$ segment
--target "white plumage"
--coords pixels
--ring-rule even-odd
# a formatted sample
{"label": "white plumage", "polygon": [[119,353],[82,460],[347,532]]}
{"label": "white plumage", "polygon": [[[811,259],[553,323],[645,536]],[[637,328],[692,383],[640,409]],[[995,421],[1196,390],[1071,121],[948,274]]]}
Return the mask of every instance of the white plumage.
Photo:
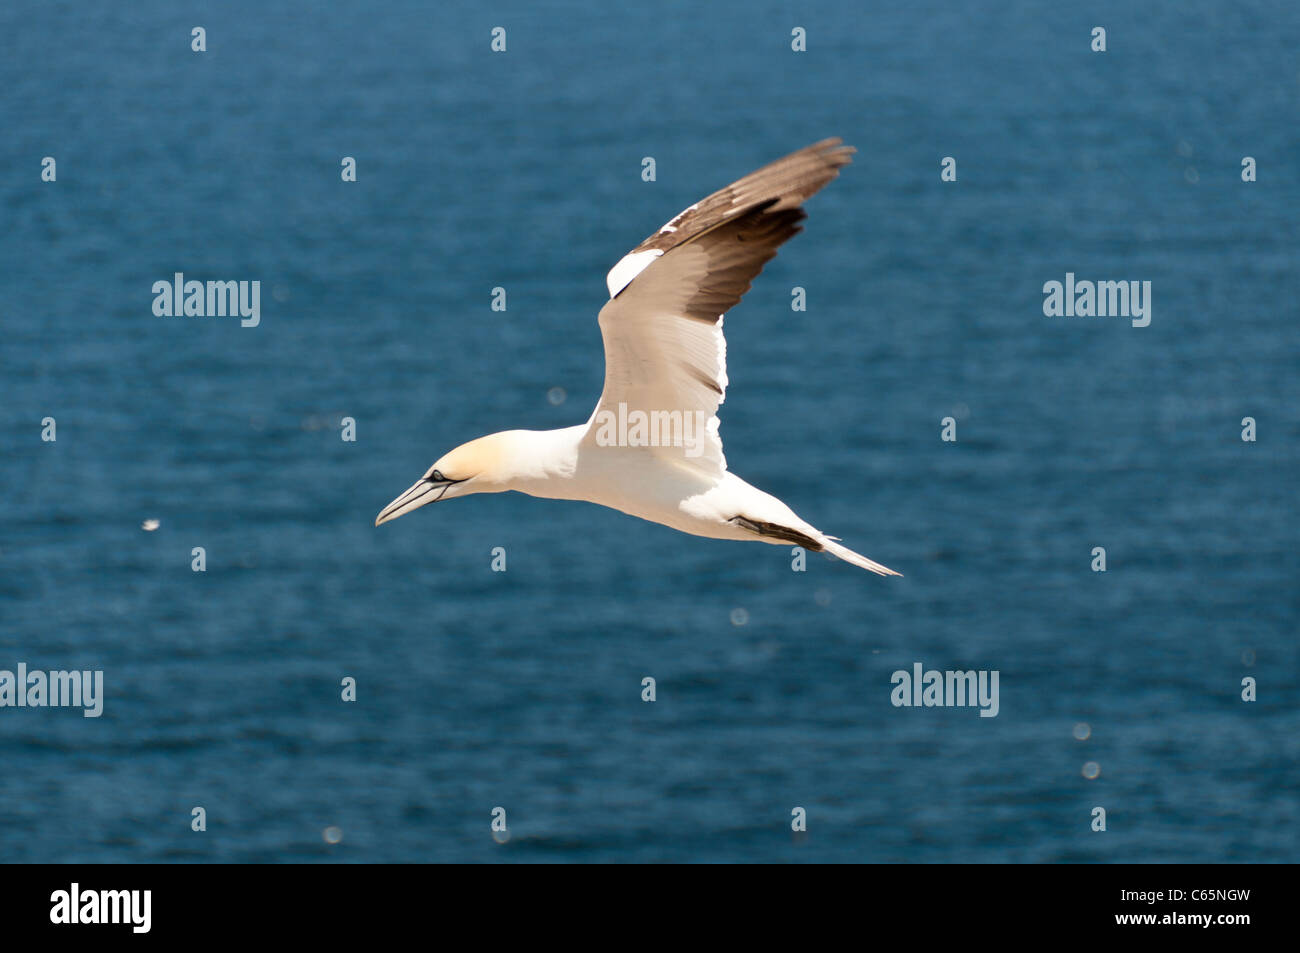
{"label": "white plumage", "polygon": [[899,574],[843,546],[798,517],[786,504],[727,471],[716,414],[728,388],[723,318],[781,244],[799,231],[803,202],[835,177],[854,151],[829,138],[767,165],[684,210],[619,261],[606,277],[611,298],[599,314],[606,364],[605,388],[590,420],[584,425],[552,431],[509,431],[480,438],[445,454],[424,477],[380,512],[376,526],[430,502],[480,492],[518,491],[538,497],[589,501],[698,536],[757,541],[829,552],[848,562],[881,575]]}

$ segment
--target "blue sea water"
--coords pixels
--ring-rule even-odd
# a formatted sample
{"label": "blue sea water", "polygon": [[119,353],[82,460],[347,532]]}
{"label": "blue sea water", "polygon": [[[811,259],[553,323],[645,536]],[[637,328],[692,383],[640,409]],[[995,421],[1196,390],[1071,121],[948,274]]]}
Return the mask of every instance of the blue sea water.
{"label": "blue sea water", "polygon": [[[662,2],[591,12],[586,4],[12,3],[2,5],[0,404],[0,669],[102,669],[105,711],[0,708],[0,860],[69,862],[498,861],[1035,862],[1295,861],[1300,855],[1297,533],[1300,10],[1291,2],[817,4]],[[449,448],[488,431],[581,423],[600,393],[604,271],[682,207],[773,158],[832,134],[860,150],[727,322],[730,387],[721,420],[729,468],[904,577],[886,580],[816,555],[797,573],[785,548],[697,539],[588,505],[488,495],[427,508],[376,530],[374,515]],[[1044,317],[1042,285],[1066,276],[1152,281],[1152,322]],[[1000,672],[1000,713],[891,705],[891,673],[913,666]],[[262,320],[155,317],[151,285],[180,271],[193,278],[261,281]],[[492,838],[491,811],[507,809],[509,841]],[[358,181],[341,182],[341,157],[357,158]],[[807,809],[807,835],[791,834],[793,808]],[[40,181],[42,157],[56,157],[57,182]],[[1089,49],[1094,25],[1107,28],[1107,52]],[[957,182],[940,181],[942,157],[957,159]],[[1257,159],[1258,181],[1241,181],[1242,156]],[[807,289],[807,312],[791,311],[792,287]],[[206,28],[207,52],[191,51],[192,27]],[[491,310],[492,288],[507,288],[508,311]],[[790,50],[793,27],[807,29],[807,52]],[[507,52],[489,50],[495,26],[506,27]]]}

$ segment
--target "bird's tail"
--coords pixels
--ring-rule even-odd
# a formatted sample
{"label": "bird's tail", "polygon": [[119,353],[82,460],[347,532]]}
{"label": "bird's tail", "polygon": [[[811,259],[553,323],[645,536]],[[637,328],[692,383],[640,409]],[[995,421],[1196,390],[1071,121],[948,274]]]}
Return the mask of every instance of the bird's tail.
{"label": "bird's tail", "polygon": [[841,545],[832,537],[823,537],[823,543],[825,550],[842,560],[859,567],[883,576],[900,576],[903,575]]}

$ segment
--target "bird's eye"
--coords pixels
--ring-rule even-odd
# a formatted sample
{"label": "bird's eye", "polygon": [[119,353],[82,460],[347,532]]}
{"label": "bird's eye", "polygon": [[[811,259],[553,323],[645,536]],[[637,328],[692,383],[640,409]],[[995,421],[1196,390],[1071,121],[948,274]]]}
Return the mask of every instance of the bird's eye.
{"label": "bird's eye", "polygon": [[447,482],[446,479],[440,471],[434,468],[430,476],[430,480],[437,482]]}

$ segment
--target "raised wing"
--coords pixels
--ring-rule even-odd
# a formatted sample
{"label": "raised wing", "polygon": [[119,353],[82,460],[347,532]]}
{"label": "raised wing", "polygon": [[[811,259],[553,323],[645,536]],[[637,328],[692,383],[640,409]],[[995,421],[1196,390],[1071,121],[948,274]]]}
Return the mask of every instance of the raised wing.
{"label": "raised wing", "polygon": [[[781,244],[801,230],[798,223],[806,216],[800,205],[838,175],[838,168],[850,162],[853,149],[834,137],[799,150],[756,171],[684,210],[625,256],[606,277],[611,297],[599,315],[606,360],[605,386],[585,439],[602,443],[614,439],[644,446],[720,474],[727,469],[718,430],[717,408],[724,401],[727,384],[723,317],[741,298]],[[666,439],[674,427],[679,428],[676,442]],[[636,431],[637,421],[644,421],[644,431]],[[639,432],[648,442],[637,444]]]}

